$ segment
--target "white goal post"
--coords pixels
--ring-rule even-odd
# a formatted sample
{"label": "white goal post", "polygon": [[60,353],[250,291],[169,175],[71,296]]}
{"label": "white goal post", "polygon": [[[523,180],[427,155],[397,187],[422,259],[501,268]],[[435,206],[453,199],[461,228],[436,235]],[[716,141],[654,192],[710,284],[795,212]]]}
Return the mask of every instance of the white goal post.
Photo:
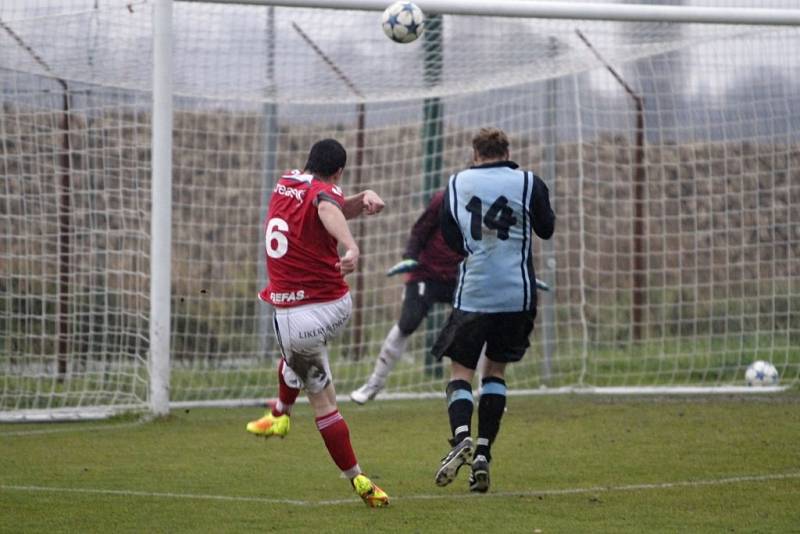
{"label": "white goal post", "polygon": [[[572,2],[566,1],[516,0],[493,0],[489,3],[481,0],[423,0],[416,3],[428,14],[536,18],[549,19],[654,22],[702,23],[760,25],[783,25],[794,26],[800,24],[800,14],[797,9],[758,8],[748,7],[697,7],[670,5]],[[349,10],[366,10],[383,11],[390,3],[383,0],[280,0],[275,2],[268,0],[176,0],[182,2],[246,5]]]}
{"label": "white goal post", "polygon": [[[736,7],[737,0],[686,0],[687,5],[637,5],[606,2],[433,0],[416,2],[428,16],[426,33],[407,46],[384,38],[379,14],[391,1],[11,0],[0,5],[0,176],[0,224],[5,228],[0,249],[0,422],[106,417],[130,409],[165,415],[172,406],[255,405],[276,394],[276,348],[267,308],[254,297],[264,282],[262,219],[272,186],[281,170],[302,165],[310,144],[320,137],[338,137],[349,150],[345,189],[374,188],[388,203],[383,215],[351,224],[363,252],[361,272],[348,278],[356,306],[346,333],[330,345],[336,388],[343,397],[366,380],[385,335],[398,319],[404,283],[384,272],[401,257],[410,227],[448,175],[468,165],[470,136],[481,126],[498,125],[510,135],[512,159],[546,179],[558,219],[554,240],[534,244],[536,273],[554,289],[539,295],[539,314],[527,357],[509,369],[508,387],[517,394],[565,392],[682,393],[770,391],[800,385],[800,54],[800,11],[784,0],[764,0],[756,7]],[[447,372],[428,355],[430,345],[448,310],[442,305],[424,321],[390,379],[382,398],[442,398]],[[744,370],[755,359],[771,360],[781,374],[779,388],[745,387]]]}

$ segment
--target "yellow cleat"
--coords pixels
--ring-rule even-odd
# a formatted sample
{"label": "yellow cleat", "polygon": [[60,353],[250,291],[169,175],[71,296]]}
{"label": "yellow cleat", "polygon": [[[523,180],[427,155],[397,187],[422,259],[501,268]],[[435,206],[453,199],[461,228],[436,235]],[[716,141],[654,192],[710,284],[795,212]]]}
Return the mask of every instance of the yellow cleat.
{"label": "yellow cleat", "polygon": [[369,507],[374,508],[389,506],[389,498],[386,493],[363,474],[359,474],[351,481],[356,492]]}
{"label": "yellow cleat", "polygon": [[290,427],[290,420],[289,416],[285,414],[277,417],[273,416],[270,411],[264,416],[257,420],[249,422],[246,427],[247,431],[258,436],[262,436],[266,438],[274,436],[284,437],[288,434]]}

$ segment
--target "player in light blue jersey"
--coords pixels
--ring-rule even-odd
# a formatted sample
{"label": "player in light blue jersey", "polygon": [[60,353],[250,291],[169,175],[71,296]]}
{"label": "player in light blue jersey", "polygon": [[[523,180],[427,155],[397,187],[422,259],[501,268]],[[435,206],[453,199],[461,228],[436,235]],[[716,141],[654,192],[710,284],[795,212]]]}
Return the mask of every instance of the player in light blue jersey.
{"label": "player in light blue jersey", "polygon": [[[449,181],[441,221],[443,236],[450,247],[466,256],[460,266],[452,313],[432,349],[437,359],[447,355],[451,360],[451,378],[446,390],[453,448],[442,460],[435,478],[437,485],[444,486],[454,481],[461,466],[471,463],[470,491],[485,492],[489,489],[490,448],[497,435],[506,403],[505,369],[508,363],[519,361],[527,351],[536,313],[536,281],[532,259],[532,234],[548,240],[554,232],[555,216],[550,205],[548,189],[542,179],[509,160],[509,142],[504,132],[496,128],[484,128],[472,139],[474,166],[453,175]],[[484,343],[486,347],[478,411],[478,430],[476,442],[471,437],[471,423],[473,408],[472,380]]]}

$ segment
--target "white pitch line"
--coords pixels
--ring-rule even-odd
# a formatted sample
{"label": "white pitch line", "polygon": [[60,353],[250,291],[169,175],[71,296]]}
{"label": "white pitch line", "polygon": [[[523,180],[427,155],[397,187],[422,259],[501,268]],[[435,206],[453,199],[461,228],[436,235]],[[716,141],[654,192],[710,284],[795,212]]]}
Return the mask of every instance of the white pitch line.
{"label": "white pitch line", "polygon": [[[722,485],[749,482],[759,482],[800,478],[800,472],[769,475],[759,475],[732,477],[717,479],[697,480],[657,483],[623,485],[619,486],[600,486],[584,488],[569,488],[546,490],[535,490],[519,492],[499,492],[483,494],[470,493],[469,495],[449,495],[445,497],[454,497],[463,498],[467,496],[476,498],[497,497],[525,497],[550,496],[610,492],[638,491],[692,487]],[[417,500],[442,498],[444,496],[426,495],[405,496],[402,500]]]}
{"label": "white pitch line", "polygon": [[5,432],[0,432],[0,438],[39,435],[54,434],[74,432],[84,432],[107,431],[117,430],[141,426],[149,422],[149,419],[144,418],[133,422],[127,423],[110,424],[89,426],[67,426],[56,428],[49,428],[33,430],[28,430]]}
{"label": "white pitch line", "polygon": [[[391,497],[392,501],[431,500],[439,500],[473,498],[485,499],[490,498],[525,497],[549,496],[634,491],[640,491],[734,484],[739,483],[794,479],[800,478],[800,472],[732,477],[717,479],[695,480],[672,482],[635,484],[616,486],[601,486],[582,488],[570,488],[513,492],[495,492],[483,494],[469,493],[430,494],[399,496]],[[302,506],[325,506],[358,503],[360,500],[354,498],[316,501],[259,497],[194,494],[87,488],[71,488],[24,485],[0,485],[0,491],[19,491],[43,493],[48,492],[87,494],[153,498],[163,498],[236,502],[254,502],[266,504],[276,504]]]}
{"label": "white pitch line", "polygon": [[286,499],[278,499],[255,497],[196,494],[189,494],[166,492],[153,492],[129,490],[117,490],[90,488],[71,488],[40,486],[0,485],[0,490],[11,491],[72,493],[102,495],[154,498],[162,498],[227,501],[268,503],[269,504],[285,504],[303,506],[311,506],[325,503],[325,501],[309,501]]}

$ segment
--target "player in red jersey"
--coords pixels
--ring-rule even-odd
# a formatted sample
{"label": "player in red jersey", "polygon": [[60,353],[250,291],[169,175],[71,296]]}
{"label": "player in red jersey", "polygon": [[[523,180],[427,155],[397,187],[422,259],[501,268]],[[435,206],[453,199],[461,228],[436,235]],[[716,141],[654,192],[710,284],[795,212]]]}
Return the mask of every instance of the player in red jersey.
{"label": "player in red jersey", "polygon": [[[346,221],[361,214],[373,215],[383,210],[384,202],[374,191],[367,190],[345,198],[339,186],[346,162],[346,151],[337,140],[325,139],[312,145],[304,171],[294,170],[284,174],[274,188],[265,223],[265,247],[269,284],[258,296],[275,307],[274,327],[283,356],[278,365],[279,393],[277,401],[263,418],[248,423],[247,430],[255,435],[285,437],[289,431],[291,409],[301,389],[305,389],[316,418],[317,427],[333,460],[368,506],[377,507],[388,505],[388,496],[362,473],[351,444],[348,426],[339,412],[328,359],[327,342],[342,330],[350,317],[352,306],[349,288],[343,276],[357,270],[359,251]],[[344,247],[345,253],[340,259],[336,245]]]}

